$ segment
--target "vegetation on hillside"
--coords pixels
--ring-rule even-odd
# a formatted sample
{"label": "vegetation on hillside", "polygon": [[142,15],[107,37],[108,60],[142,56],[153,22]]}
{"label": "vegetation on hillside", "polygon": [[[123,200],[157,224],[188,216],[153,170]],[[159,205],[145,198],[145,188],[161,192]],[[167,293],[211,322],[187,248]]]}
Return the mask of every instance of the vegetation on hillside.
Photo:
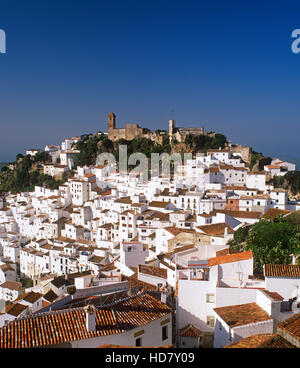
{"label": "vegetation on hillside", "polygon": [[[119,158],[119,145],[127,145],[127,152],[128,156],[135,152],[142,152],[149,158],[151,157],[151,153],[166,153],[170,154],[173,146],[179,142],[174,141],[170,145],[168,133],[162,134],[162,144],[158,144],[150,139],[143,137],[138,137],[130,141],[123,139],[114,142],[108,139],[106,135],[100,133],[95,136],[84,136],[76,145],[76,149],[80,150],[80,154],[76,157],[76,164],[80,166],[83,165],[91,165],[96,163],[97,155],[106,152],[114,154],[117,161]],[[189,149],[192,148],[193,152],[205,152],[209,149],[218,149],[219,147],[224,148],[226,143],[226,137],[222,134],[215,134],[214,136],[196,135],[191,134],[186,137],[185,144]],[[164,130],[159,132],[164,133]]]}
{"label": "vegetation on hillside", "polygon": [[227,141],[226,137],[222,134],[216,133],[218,134],[212,135],[214,136],[208,135],[196,135],[190,134],[186,137],[185,142],[186,145],[191,147],[192,148],[194,152],[204,152],[204,153],[209,149],[215,149],[224,148]]}
{"label": "vegetation on hillside", "polygon": [[289,172],[283,176],[277,176],[273,178],[273,183],[275,187],[282,188],[289,190],[295,195],[297,195],[300,191],[300,171],[291,171]]}
{"label": "vegetation on hillside", "polygon": [[254,259],[254,270],[259,273],[263,273],[263,264],[290,264],[291,260],[291,254],[300,254],[300,225],[294,219],[289,217],[278,216],[274,219],[269,218],[260,220],[260,221],[247,228],[241,228],[235,232],[233,240],[229,242],[231,252],[234,252],[246,250],[252,250]]}
{"label": "vegetation on hillside", "polygon": [[252,151],[250,163],[250,165],[249,167],[251,171],[256,165],[258,171],[262,171],[264,170],[264,166],[267,165],[271,164],[272,160],[272,158],[267,156],[265,156],[260,152],[258,152]]}
{"label": "vegetation on hillside", "polygon": [[14,193],[34,190],[34,186],[40,186],[51,189],[58,189],[59,185],[65,182],[70,175],[70,173],[64,173],[64,174],[61,180],[56,180],[52,177],[48,175],[45,175],[41,172],[42,168],[41,164],[49,161],[49,155],[45,152],[41,152],[34,157],[18,154],[14,163],[12,163],[13,169],[9,168],[10,165],[6,165],[2,167],[0,175],[0,192],[10,192]]}
{"label": "vegetation on hillside", "polygon": [[[158,144],[150,139],[142,137],[138,137],[129,142],[124,139],[114,142],[109,140],[107,136],[101,132],[94,134],[88,134],[82,135],[80,141],[75,144],[74,148],[80,151],[75,160],[75,166],[93,165],[96,164],[97,155],[101,153],[112,153],[118,162],[119,158],[119,145],[127,145],[128,158],[133,152],[143,152],[149,159],[152,153],[171,153],[172,147],[178,143],[175,139],[171,145],[167,131],[160,130],[162,137],[162,144]],[[39,152],[34,157],[18,154],[15,161],[10,164],[6,164],[0,168],[0,192],[10,192],[14,193],[24,191],[32,191],[36,185],[45,187],[51,189],[56,189],[70,177],[71,173],[65,173],[59,181],[48,175],[43,174],[41,165],[51,161],[47,152]],[[193,152],[205,152],[209,149],[225,148],[226,138],[223,134],[216,134],[214,135],[191,135],[187,136],[185,144],[188,150],[192,149]]]}

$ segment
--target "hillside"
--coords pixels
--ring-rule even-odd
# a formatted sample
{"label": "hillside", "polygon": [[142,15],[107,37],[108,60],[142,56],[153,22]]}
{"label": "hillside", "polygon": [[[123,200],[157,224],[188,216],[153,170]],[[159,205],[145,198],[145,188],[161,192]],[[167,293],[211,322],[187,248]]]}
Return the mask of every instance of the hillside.
{"label": "hillside", "polygon": [[292,172],[289,172],[285,175],[282,177],[275,177],[273,180],[275,188],[276,187],[287,189],[291,194],[295,196],[299,196],[300,194],[300,171],[296,171]]}
{"label": "hillside", "polygon": [[0,172],[2,168],[2,167],[6,166],[6,163],[3,162],[2,164],[0,161]]}
{"label": "hillside", "polygon": [[[119,149],[119,145],[127,144],[128,156],[134,152],[143,152],[149,159],[152,153],[170,153],[177,152],[182,154],[186,152],[194,153],[199,152],[205,152],[209,149],[216,149],[220,147],[224,148],[227,143],[226,137],[222,134],[216,134],[212,136],[198,135],[188,135],[184,143],[179,143],[175,141],[170,144],[167,132],[163,133],[162,144],[156,143],[150,139],[144,138],[136,138],[131,141],[127,141],[123,139],[114,142],[108,139],[106,134],[100,133],[82,135],[80,141],[73,147],[80,151],[75,162],[75,166],[92,165],[96,164],[97,155],[104,152],[113,153],[118,162]],[[44,175],[41,164],[48,162],[50,157],[44,152],[33,157],[27,156],[17,155],[15,162],[10,164],[9,166],[4,164],[0,169],[0,192],[10,192],[14,193],[22,191],[32,191],[36,185],[52,189],[57,189],[71,175],[65,174],[60,182],[50,176]]]}
{"label": "hillside", "polygon": [[119,145],[127,145],[128,156],[134,152],[142,152],[149,158],[151,157],[151,153],[172,153],[177,152],[182,154],[186,152],[189,152],[194,154],[198,152],[205,152],[209,149],[218,149],[219,147],[224,148],[227,143],[226,137],[222,134],[215,134],[214,136],[198,135],[188,135],[185,140],[185,142],[180,143],[175,140],[170,144],[168,135],[166,132],[162,137],[162,144],[154,142],[150,139],[144,138],[136,138],[131,141],[126,141],[124,138],[114,142],[108,139],[106,135],[99,133],[96,135],[88,135],[82,136],[80,141],[74,147],[80,151],[80,153],[77,158],[76,165],[91,165],[96,163],[96,159],[98,154],[105,152],[113,153],[117,161],[118,159],[119,149]]}
{"label": "hillside", "polygon": [[17,155],[15,162],[8,165],[4,165],[0,170],[0,192],[10,192],[15,193],[25,191],[33,191],[35,186],[41,186],[46,187],[52,189],[57,189],[67,178],[66,174],[61,181],[57,181],[52,177],[48,175],[43,175],[43,170],[41,164],[49,161],[49,157],[46,153],[42,153],[33,158],[29,156],[23,157],[21,154]]}

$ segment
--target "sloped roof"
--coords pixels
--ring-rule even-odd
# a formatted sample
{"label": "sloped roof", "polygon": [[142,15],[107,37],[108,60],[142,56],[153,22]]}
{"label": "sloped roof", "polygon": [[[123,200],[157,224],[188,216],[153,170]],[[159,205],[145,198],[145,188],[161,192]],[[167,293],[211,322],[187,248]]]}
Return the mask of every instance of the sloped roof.
{"label": "sloped roof", "polygon": [[43,313],[12,321],[0,329],[0,348],[24,348],[43,347],[102,336],[118,334],[144,325],[159,318],[163,317],[171,313],[171,308],[166,305],[152,296],[145,293],[119,301],[111,306],[106,306],[102,308],[96,309],[96,330],[89,332],[86,327],[86,314],[82,307],[68,310]]}
{"label": "sloped roof", "polygon": [[264,273],[265,277],[281,277],[296,278],[300,278],[300,265],[294,265],[274,264],[265,264],[264,267]]}
{"label": "sloped roof", "polygon": [[222,319],[226,324],[232,328],[236,327],[260,322],[270,320],[271,318],[264,310],[255,303],[248,303],[246,304],[236,305],[224,307],[214,308],[214,310]]}
{"label": "sloped roof", "polygon": [[58,295],[51,289],[42,297],[46,300],[51,303],[56,299],[58,298]]}
{"label": "sloped roof", "polygon": [[184,337],[201,337],[199,336],[203,333],[200,330],[193,325],[191,324],[189,324],[189,325],[179,330],[179,336]]}
{"label": "sloped roof", "polygon": [[291,344],[279,335],[277,334],[255,334],[257,335],[252,335],[237,342],[225,346],[225,348],[295,348],[295,346]]}
{"label": "sloped roof", "polygon": [[219,256],[212,258],[209,259],[208,266],[214,266],[220,264],[230,263],[235,262],[246,260],[253,258],[253,254],[252,251],[244,251],[246,252],[242,252],[231,254],[220,256]]}
{"label": "sloped roof", "polygon": [[6,281],[2,284],[0,286],[2,288],[6,288],[12,290],[18,291],[21,290],[22,286],[21,283],[13,281],[8,280]]}
{"label": "sloped roof", "polygon": [[38,300],[44,295],[39,293],[38,293],[31,291],[26,293],[25,293],[19,296],[16,300],[22,300],[27,301],[27,302],[32,304],[36,302]]}
{"label": "sloped roof", "polygon": [[148,275],[162,278],[167,279],[167,269],[159,268],[160,267],[155,267],[144,265],[139,265],[138,270],[139,273],[143,273]]}
{"label": "sloped roof", "polygon": [[228,234],[233,234],[234,232],[232,228],[225,223],[215,223],[217,224],[213,224],[200,226],[196,227],[207,235],[212,236],[219,236],[224,235],[226,227],[228,230]]}
{"label": "sloped roof", "polygon": [[281,215],[285,215],[290,213],[293,211],[278,209],[274,208],[270,208],[263,214],[262,218],[266,218],[269,217],[273,219],[277,216]]}
{"label": "sloped roof", "polygon": [[9,305],[6,308],[6,313],[15,317],[18,317],[24,310],[28,308],[29,307],[22,304],[16,303]]}
{"label": "sloped roof", "polygon": [[242,211],[224,210],[214,210],[212,213],[211,211],[211,215],[214,215],[218,213],[222,213],[228,215],[232,217],[241,218],[245,218],[249,219],[250,218],[254,219],[258,219],[260,218],[262,214],[261,212],[253,211]]}
{"label": "sloped roof", "polygon": [[278,324],[277,329],[285,332],[293,338],[299,341],[300,341],[300,313],[297,314],[285,320]]}
{"label": "sloped roof", "polygon": [[181,233],[195,233],[195,230],[189,229],[178,228],[178,227],[173,226],[171,227],[166,227],[162,229],[165,230],[169,232],[171,234],[175,236]]}

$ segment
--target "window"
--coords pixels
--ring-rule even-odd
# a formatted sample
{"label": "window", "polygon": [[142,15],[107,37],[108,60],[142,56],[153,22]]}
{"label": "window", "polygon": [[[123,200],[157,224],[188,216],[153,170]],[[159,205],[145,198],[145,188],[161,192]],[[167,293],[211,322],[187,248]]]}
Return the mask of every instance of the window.
{"label": "window", "polygon": [[163,341],[167,339],[168,337],[168,326],[163,326],[162,329],[162,339]]}
{"label": "window", "polygon": [[207,325],[211,327],[214,327],[215,323],[215,317],[213,316],[207,316]]}
{"label": "window", "polygon": [[211,293],[207,293],[209,294],[206,294],[206,302],[209,303],[214,303],[215,301],[215,295]]}
{"label": "window", "polygon": [[142,345],[142,339],[141,338],[137,338],[136,341],[136,347],[141,347]]}

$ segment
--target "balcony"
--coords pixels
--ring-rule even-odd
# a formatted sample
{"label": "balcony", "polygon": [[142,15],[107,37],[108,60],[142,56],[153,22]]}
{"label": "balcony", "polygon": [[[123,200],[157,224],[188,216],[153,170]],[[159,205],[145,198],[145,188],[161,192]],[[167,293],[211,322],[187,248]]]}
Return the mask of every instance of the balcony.
{"label": "balcony", "polygon": [[179,270],[178,279],[181,280],[202,281],[209,281],[209,270],[207,269],[188,269],[180,271]]}

